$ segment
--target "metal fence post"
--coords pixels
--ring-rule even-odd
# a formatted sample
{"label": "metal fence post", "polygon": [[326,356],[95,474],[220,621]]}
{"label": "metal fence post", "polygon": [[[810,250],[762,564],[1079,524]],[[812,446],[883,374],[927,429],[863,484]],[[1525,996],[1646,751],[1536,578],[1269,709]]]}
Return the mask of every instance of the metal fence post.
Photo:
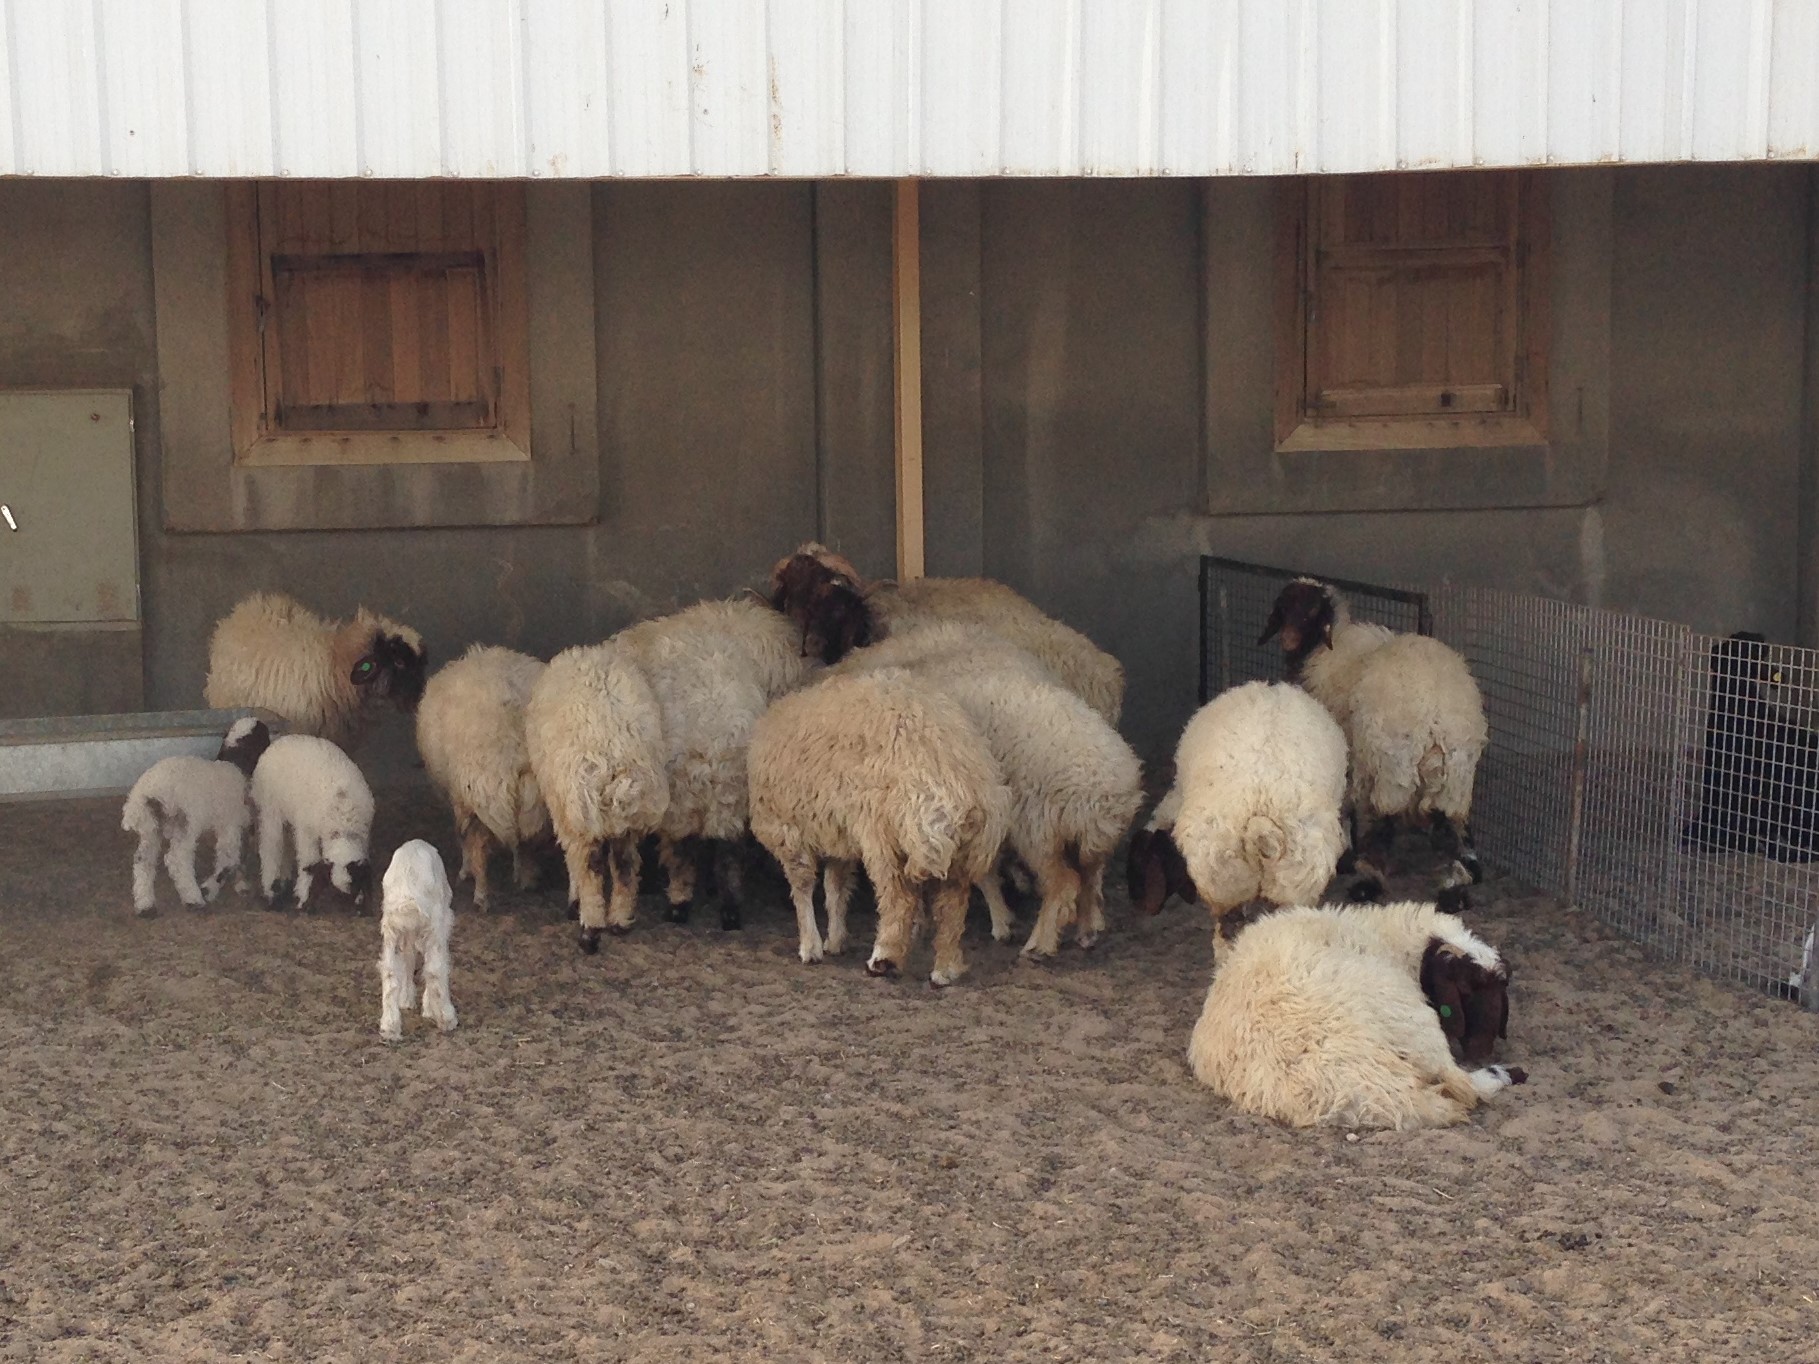
{"label": "metal fence post", "polygon": [[1568,906],[1577,910],[1578,876],[1589,753],[1589,722],[1593,675],[1593,648],[1588,642],[1582,649],[1579,672],[1576,733],[1571,761],[1569,807],[1565,876],[1565,899]]}

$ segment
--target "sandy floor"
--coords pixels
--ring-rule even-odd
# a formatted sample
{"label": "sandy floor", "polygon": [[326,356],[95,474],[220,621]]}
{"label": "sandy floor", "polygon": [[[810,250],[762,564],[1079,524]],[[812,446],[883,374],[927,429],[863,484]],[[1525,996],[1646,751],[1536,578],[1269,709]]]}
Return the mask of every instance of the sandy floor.
{"label": "sandy floor", "polygon": [[[1237,1114],[1189,1080],[1182,1053],[1210,968],[1205,922],[1182,907],[1133,923],[1119,892],[1104,947],[1041,968],[974,936],[969,982],[952,991],[865,979],[856,958],[805,969],[780,898],[754,905],[743,933],[667,925],[647,899],[635,934],[582,958],[554,898],[504,897],[503,912],[458,921],[454,985],[461,1030],[438,1037],[410,1018],[402,1046],[378,1040],[377,923],[339,908],[275,915],[240,901],[138,921],[128,911],[128,844],[111,805],[0,807],[0,1360],[983,1359],[1813,1359],[1819,1338],[1819,1228],[1812,1213],[1819,1021],[1789,1005],[1658,967],[1591,921],[1493,882],[1477,920],[1517,966],[1509,1055],[1532,1075],[1465,1128],[1420,1135],[1297,1133]],[[446,828],[425,801],[383,800],[378,844]]]}

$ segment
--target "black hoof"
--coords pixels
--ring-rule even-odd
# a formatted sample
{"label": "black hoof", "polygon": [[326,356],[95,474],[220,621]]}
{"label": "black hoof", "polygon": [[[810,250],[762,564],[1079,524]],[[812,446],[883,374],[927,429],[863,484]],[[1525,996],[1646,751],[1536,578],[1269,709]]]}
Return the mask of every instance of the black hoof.
{"label": "black hoof", "polygon": [[899,972],[896,963],[889,960],[880,960],[878,961],[868,961],[865,968],[868,975],[878,978],[895,978]]}
{"label": "black hoof", "polygon": [[1528,1078],[1526,1070],[1520,1067],[1505,1067],[1512,1085],[1526,1084]]}
{"label": "black hoof", "polygon": [[623,937],[630,933],[631,929],[631,924],[613,924],[609,923],[606,929],[616,937]]}
{"label": "black hoof", "polygon": [[572,900],[568,902],[566,909],[566,918],[570,921],[578,921],[580,917],[580,907],[578,901]]}
{"label": "black hoof", "polygon": [[599,950],[600,942],[600,930],[593,928],[582,928],[579,935],[579,945],[582,952],[588,955],[596,954]]}
{"label": "black hoof", "polygon": [[1384,893],[1384,886],[1382,882],[1373,877],[1366,877],[1353,882],[1347,892],[1348,899],[1354,903],[1373,903],[1379,901]]}
{"label": "black hoof", "polygon": [[1457,915],[1467,912],[1472,908],[1468,888],[1464,886],[1451,886],[1440,890],[1436,897],[1436,907],[1442,912]]}
{"label": "black hoof", "polygon": [[1481,884],[1483,879],[1483,870],[1481,860],[1474,853],[1462,853],[1457,860],[1466,869],[1470,876],[1472,884]]}
{"label": "black hoof", "polygon": [[665,919],[669,922],[677,924],[686,924],[690,918],[690,908],[688,904],[683,904],[672,904],[665,910]]}
{"label": "black hoof", "polygon": [[295,885],[293,880],[280,880],[271,886],[266,897],[268,907],[275,909],[283,908],[285,901],[295,901]]}
{"label": "black hoof", "polygon": [[729,932],[738,931],[743,927],[742,916],[739,910],[735,908],[725,908],[721,910],[720,921],[721,930]]}

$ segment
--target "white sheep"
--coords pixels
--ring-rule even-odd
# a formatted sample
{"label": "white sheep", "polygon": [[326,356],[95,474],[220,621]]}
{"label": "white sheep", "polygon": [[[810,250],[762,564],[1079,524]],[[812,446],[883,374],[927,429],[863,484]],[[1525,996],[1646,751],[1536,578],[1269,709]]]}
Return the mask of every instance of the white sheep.
{"label": "white sheep", "polygon": [[[247,778],[271,740],[267,726],[255,718],[241,718],[231,726],[215,759],[182,754],[160,760],[137,779],[123,806],[122,827],[140,838],[133,862],[133,898],[136,912],[144,916],[153,913],[155,878],[161,850],[168,875],[186,907],[199,908],[216,897],[231,874],[240,892],[247,888],[241,869],[242,848],[251,820]],[[198,840],[206,835],[214,841],[213,870],[200,886],[194,868]]]}
{"label": "white sheep", "polygon": [[1279,595],[1259,643],[1279,634],[1290,674],[1327,708],[1344,730],[1351,752],[1350,804],[1354,818],[1370,821],[1357,844],[1359,880],[1351,891],[1356,899],[1381,896],[1398,817],[1429,824],[1435,845],[1456,864],[1447,877],[1444,902],[1464,908],[1463,883],[1479,881],[1482,871],[1471,841],[1469,819],[1476,769],[1489,737],[1481,695],[1464,658],[1438,640],[1352,620],[1345,598],[1329,586],[1303,577],[1288,584]]}
{"label": "white sheep", "polygon": [[[670,800],[660,706],[643,672],[616,642],[567,649],[553,659],[534,683],[525,712],[525,738],[533,772],[567,863],[571,909],[579,921],[582,950],[597,952],[602,929],[625,932],[632,923],[637,889],[638,839],[659,826]],[[609,905],[604,883],[610,877],[612,888]]]}
{"label": "white sheep", "polygon": [[833,573],[862,588],[866,604],[876,618],[870,623],[876,637],[900,636],[932,624],[958,624],[984,627],[1032,655],[1114,727],[1118,724],[1125,684],[1122,665],[1080,632],[1051,617],[1002,582],[983,578],[934,578],[866,583],[847,559],[821,545],[809,542],[796,550],[796,556],[816,559]]}
{"label": "white sheep", "polygon": [[503,647],[475,645],[429,679],[416,718],[417,742],[428,775],[450,802],[462,851],[460,878],[473,879],[475,908],[485,912],[489,903],[488,855],[493,846],[511,851],[517,887],[527,890],[534,881],[535,864],[525,857],[526,846],[550,831],[549,816],[531,764],[523,716],[533,688],[546,666],[542,661]]}
{"label": "white sheep", "polygon": [[1454,1060],[1439,1013],[1420,985],[1424,962],[1454,964],[1491,982],[1507,981],[1507,971],[1496,951],[1432,904],[1403,903],[1390,905],[1284,909],[1252,926],[1222,952],[1187,1054],[1195,1076],[1242,1109],[1297,1126],[1333,1125],[1403,1130],[1462,1122],[1479,1102],[1527,1076],[1519,1069],[1493,1065],[1466,1071]]}
{"label": "white sheep", "polygon": [[211,708],[261,708],[281,716],[292,731],[350,745],[358,740],[371,710],[387,698],[406,711],[415,706],[423,691],[427,656],[419,633],[361,608],[350,622],[329,622],[285,595],[261,592],[248,596],[218,622],[211,637],[205,697]]}
{"label": "white sheep", "polygon": [[333,886],[362,904],[372,876],[367,852],[375,804],[369,786],[353,761],[332,741],[311,735],[287,735],[274,740],[254,768],[250,791],[258,815],[261,882],[265,898],[273,905],[294,890],[291,882],[284,878],[287,828],[294,845],[296,875],[294,893],[297,908],[307,905],[316,866],[327,864]]}
{"label": "white sheep", "polygon": [[[970,889],[989,869],[1006,833],[1012,799],[990,750],[958,704],[906,670],[889,668],[826,679],[775,702],[753,729],[749,751],[751,828],[784,870],[797,913],[800,958],[809,963],[845,948],[851,865],[862,863],[877,893],[880,921],[867,972],[892,976],[906,959],[923,895],[930,894],[935,943],[934,984],[951,985],[965,970],[961,941]],[[816,925],[812,892],[823,860],[828,864],[826,939]]]}
{"label": "white sheep", "polygon": [[408,841],[395,851],[382,880],[382,953],[378,965],[382,986],[381,1037],[394,1042],[402,1037],[401,1009],[410,1007],[419,970],[421,974],[421,1014],[445,1033],[457,1027],[457,1013],[451,997],[449,943],[454,921],[451,887],[441,858],[433,846],[421,839]]}
{"label": "white sheep", "polygon": [[1253,682],[1231,689],[1204,705],[1185,728],[1177,749],[1175,786],[1158,811],[1173,810],[1172,830],[1158,824],[1146,844],[1148,884],[1166,888],[1143,903],[1153,913],[1178,881],[1167,860],[1170,843],[1178,851],[1193,891],[1212,914],[1217,936],[1228,937],[1237,924],[1232,912],[1259,898],[1278,906],[1317,902],[1346,846],[1340,812],[1345,790],[1346,750],[1341,729],[1318,703],[1289,684]]}
{"label": "white sheep", "polygon": [[[1104,928],[1103,878],[1105,865],[1141,802],[1141,766],[1133,751],[1104,719],[1028,653],[981,626],[942,624],[917,629],[848,655],[838,673],[901,666],[956,700],[986,741],[1013,795],[1006,846],[1033,870],[1043,903],[1023,953],[1051,957],[1058,949],[1062,928],[1074,922],[1079,945],[1090,948]],[[1013,920],[994,869],[980,879],[997,940],[1009,939]]]}

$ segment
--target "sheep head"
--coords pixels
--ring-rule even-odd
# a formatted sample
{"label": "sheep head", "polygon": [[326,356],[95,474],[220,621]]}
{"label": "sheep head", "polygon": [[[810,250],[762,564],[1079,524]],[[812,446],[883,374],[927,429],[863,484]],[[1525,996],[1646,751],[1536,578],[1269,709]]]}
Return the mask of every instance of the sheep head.
{"label": "sheep head", "polygon": [[365,699],[391,700],[400,711],[414,711],[425,689],[428,660],[427,650],[416,632],[379,619],[374,625],[368,644],[350,670],[349,679]]}
{"label": "sheep head", "polygon": [[802,635],[802,653],[831,665],[853,650],[871,643],[875,633],[873,614],[865,599],[863,582],[851,564],[842,556],[811,542],[780,562],[772,569],[770,605],[793,620]]}
{"label": "sheep head", "polygon": [[1440,938],[1430,938],[1421,962],[1420,987],[1435,1011],[1449,1043],[1457,1044],[1465,1064],[1489,1062],[1498,1039],[1507,1037],[1509,966],[1499,959],[1495,967],[1486,968]]}
{"label": "sheep head", "polygon": [[1198,900],[1198,891],[1169,829],[1145,829],[1133,833],[1127,853],[1126,866],[1127,886],[1132,903],[1151,915],[1158,913],[1172,893],[1190,905]]}
{"label": "sheep head", "polygon": [[251,717],[244,717],[234,722],[225,736],[215,760],[232,762],[244,775],[250,777],[260,757],[270,745],[271,737],[268,727],[261,721]]}
{"label": "sheep head", "polygon": [[1290,679],[1298,677],[1302,665],[1316,649],[1331,646],[1333,631],[1338,618],[1338,603],[1333,588],[1311,579],[1298,578],[1286,585],[1276,599],[1270,616],[1257,642],[1261,645],[1279,635]]}

